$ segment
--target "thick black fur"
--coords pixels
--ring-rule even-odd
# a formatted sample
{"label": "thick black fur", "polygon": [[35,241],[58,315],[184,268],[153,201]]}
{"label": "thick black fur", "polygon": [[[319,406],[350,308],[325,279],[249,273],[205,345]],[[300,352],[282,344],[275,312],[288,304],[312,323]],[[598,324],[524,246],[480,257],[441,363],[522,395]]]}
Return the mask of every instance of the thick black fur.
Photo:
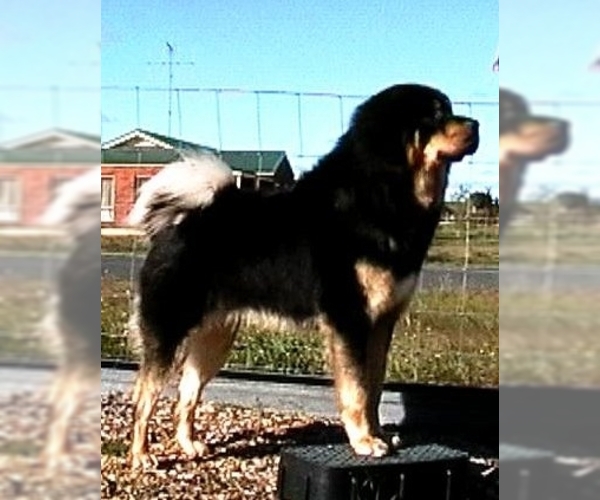
{"label": "thick black fur", "polygon": [[141,272],[140,284],[142,329],[146,334],[147,353],[164,368],[168,368],[178,347],[191,327],[197,325],[205,314],[216,308],[231,310],[249,308],[267,311],[301,321],[323,312],[335,328],[361,351],[370,327],[365,308],[365,298],[357,282],[354,265],[361,258],[390,269],[398,280],[420,270],[440,217],[441,204],[426,210],[417,203],[405,149],[419,129],[423,141],[439,130],[451,115],[451,106],[445,95],[417,85],[410,87],[393,87],[369,100],[357,110],[347,133],[340,138],[335,148],[308,173],[301,177],[292,191],[268,195],[241,191],[232,186],[220,192],[209,207],[192,211],[179,225],[166,227],[155,237]]}
{"label": "thick black fur", "polygon": [[145,334],[146,354],[167,370],[175,353],[190,328],[198,324],[205,314],[215,309],[235,310],[241,308],[264,310],[300,321],[323,313],[335,328],[359,353],[364,352],[365,338],[371,327],[365,308],[365,298],[356,277],[355,264],[361,259],[391,270],[398,280],[420,271],[440,217],[441,203],[426,210],[417,201],[406,150],[418,129],[422,142],[441,129],[449,118],[453,117],[450,103],[445,95],[426,87],[415,85],[392,87],[370,99],[357,109],[347,133],[341,137],[332,151],[320,160],[313,170],[302,176],[291,191],[267,195],[256,192],[243,192],[232,186],[219,192],[210,206],[190,212],[179,225],[169,226],[156,235],[142,269],[140,281],[142,330]]}

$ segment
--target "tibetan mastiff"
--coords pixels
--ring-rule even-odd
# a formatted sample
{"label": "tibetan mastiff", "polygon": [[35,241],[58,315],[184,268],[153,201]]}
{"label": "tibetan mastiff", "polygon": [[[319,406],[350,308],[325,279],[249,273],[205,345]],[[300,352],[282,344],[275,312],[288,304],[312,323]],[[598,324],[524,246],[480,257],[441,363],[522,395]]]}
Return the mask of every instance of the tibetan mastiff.
{"label": "tibetan mastiff", "polygon": [[517,204],[518,196],[527,167],[530,162],[540,161],[551,155],[561,154],[567,149],[569,141],[569,123],[558,118],[535,115],[530,112],[528,103],[524,97],[512,91],[500,89],[500,136],[499,140],[500,152],[499,166],[500,188],[500,233],[501,237],[514,214]]}
{"label": "tibetan mastiff", "polygon": [[143,228],[152,243],[140,273],[136,317],[143,355],[133,395],[134,417],[131,456],[133,468],[154,464],[148,448],[148,423],[160,392],[180,357],[182,366],[177,413],[176,438],[184,453],[193,456],[205,454],[208,446],[193,433],[193,414],[205,385],[216,375],[225,361],[241,321],[250,314],[302,322],[312,319],[327,334],[340,416],[352,448],[359,455],[384,456],[391,448],[381,430],[378,413],[387,354],[395,324],[410,300],[439,220],[451,165],[476,152],[479,142],[479,124],[474,118],[454,115],[450,99],[437,89],[417,84],[394,85],[369,98],[355,110],[349,128],[328,154],[298,180],[292,189],[268,194],[237,189],[231,169],[216,156],[183,156],[182,161],[169,165],[144,185],[130,216],[130,224]]}

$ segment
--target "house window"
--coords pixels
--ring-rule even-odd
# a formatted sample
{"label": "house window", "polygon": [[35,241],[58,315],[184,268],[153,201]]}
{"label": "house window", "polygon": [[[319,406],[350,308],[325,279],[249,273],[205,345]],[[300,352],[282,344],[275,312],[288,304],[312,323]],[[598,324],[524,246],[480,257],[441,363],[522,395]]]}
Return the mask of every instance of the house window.
{"label": "house window", "polygon": [[141,176],[136,176],[135,181],[135,196],[136,200],[139,195],[141,187],[151,178],[151,176],[145,175],[139,175]]}
{"label": "house window", "polygon": [[0,222],[18,222],[19,218],[19,186],[17,180],[13,178],[0,178]]}
{"label": "house window", "polygon": [[243,190],[252,191],[256,190],[256,179],[255,177],[243,176],[242,174],[240,181],[239,187]]}
{"label": "house window", "polygon": [[115,191],[114,186],[114,178],[110,177],[101,177],[101,222],[114,222]]}
{"label": "house window", "polygon": [[261,192],[270,193],[275,191],[277,187],[273,179],[265,178],[259,178],[259,183],[258,188]]}

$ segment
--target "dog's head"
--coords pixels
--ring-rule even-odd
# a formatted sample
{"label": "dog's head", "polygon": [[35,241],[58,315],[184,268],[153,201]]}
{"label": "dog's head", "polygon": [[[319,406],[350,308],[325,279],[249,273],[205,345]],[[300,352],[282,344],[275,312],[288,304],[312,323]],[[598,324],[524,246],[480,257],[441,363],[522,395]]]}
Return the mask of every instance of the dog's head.
{"label": "dog's head", "polygon": [[378,161],[388,168],[404,169],[412,178],[415,198],[424,207],[439,207],[443,201],[451,163],[461,161],[465,156],[475,154],[479,144],[479,123],[470,117],[454,115],[449,98],[439,90],[427,86],[415,84],[394,85],[375,95],[359,106],[353,118],[351,130],[354,134],[360,153]]}
{"label": "dog's head", "polygon": [[500,226],[501,232],[511,218],[525,171],[527,163],[534,161],[539,161],[551,155],[561,154],[567,149],[569,142],[569,123],[557,118],[531,114],[528,104],[524,97],[516,93],[505,89],[500,89],[500,136],[499,140],[500,194],[501,211],[500,220]]}
{"label": "dog's head", "polygon": [[523,97],[511,91],[500,89],[500,163],[509,163],[514,160],[539,161],[550,155],[563,153],[569,144],[569,127],[568,122],[557,118],[531,114],[527,103]]}

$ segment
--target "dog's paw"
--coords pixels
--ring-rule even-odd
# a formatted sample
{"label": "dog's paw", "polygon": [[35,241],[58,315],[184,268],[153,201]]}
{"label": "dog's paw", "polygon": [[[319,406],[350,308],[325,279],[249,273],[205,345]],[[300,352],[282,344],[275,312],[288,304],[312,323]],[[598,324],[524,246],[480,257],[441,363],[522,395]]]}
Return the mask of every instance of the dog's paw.
{"label": "dog's paw", "polygon": [[388,455],[391,451],[390,445],[384,440],[378,437],[368,436],[351,443],[351,445],[356,454],[361,456],[382,457]]}
{"label": "dog's paw", "polygon": [[191,458],[202,457],[208,455],[209,451],[208,446],[204,443],[200,441],[194,440],[180,440],[179,444],[184,454]]}
{"label": "dog's paw", "polygon": [[149,453],[139,453],[131,456],[130,462],[132,471],[140,473],[146,471],[154,469],[158,466],[158,461],[157,457]]}

